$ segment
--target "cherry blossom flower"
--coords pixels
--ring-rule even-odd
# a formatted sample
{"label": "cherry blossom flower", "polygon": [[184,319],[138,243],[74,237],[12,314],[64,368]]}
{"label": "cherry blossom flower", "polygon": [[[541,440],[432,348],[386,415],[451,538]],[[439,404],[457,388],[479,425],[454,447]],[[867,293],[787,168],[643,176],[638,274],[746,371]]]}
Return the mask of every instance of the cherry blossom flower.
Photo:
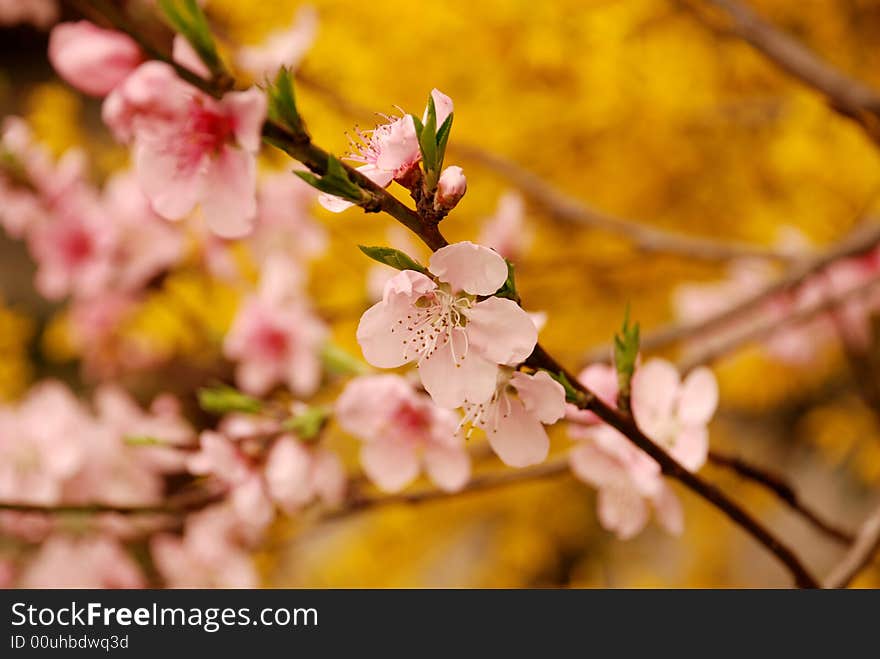
{"label": "cherry blossom flower", "polygon": [[47,28],[58,19],[59,11],[57,0],[0,0],[0,25],[14,25],[20,23],[30,23],[40,28]]}
{"label": "cherry blossom flower", "polygon": [[75,538],[59,535],[55,535],[45,542],[21,575],[19,586],[25,588],[143,588],[147,584],[144,576],[134,560],[115,539],[105,536]]}
{"label": "cherry blossom flower", "polygon": [[292,435],[286,434],[277,438],[268,455],[264,469],[267,489],[270,496],[281,509],[288,513],[293,513],[316,499],[331,507],[339,505],[344,499],[347,477],[343,466],[336,454],[320,447],[307,447]]}
{"label": "cherry blossom flower", "polygon": [[[394,180],[400,180],[421,161],[421,154],[415,127],[411,117],[407,115],[400,118],[389,118],[389,122],[365,133],[358,133],[361,144],[352,144],[357,151],[349,156],[350,160],[362,163],[357,169],[368,178],[381,187],[387,187]],[[435,104],[437,125],[438,129],[453,110],[453,101],[437,89],[433,89],[431,95]],[[340,212],[352,206],[351,202],[325,193],[319,196],[320,205],[333,212]]]}
{"label": "cherry blossom flower", "polygon": [[368,477],[383,490],[393,492],[403,489],[417,477],[422,467],[433,482],[445,491],[457,491],[465,485],[470,475],[470,460],[461,438],[458,434],[459,418],[453,411],[437,407],[428,396],[417,393],[406,379],[395,375],[376,375],[356,378],[349,383],[336,402],[336,417],[341,427],[364,442],[361,452],[361,462]]}
{"label": "cherry blossom flower", "polygon": [[187,517],[182,538],[164,533],[153,538],[150,547],[156,567],[168,586],[174,588],[256,588],[259,584],[259,578],[246,547],[251,538],[241,536],[242,527],[238,517],[228,504],[220,504],[205,509]]}
{"label": "cherry blossom flower", "polygon": [[121,32],[103,29],[87,21],[80,21],[75,23],[62,23],[55,26],[50,33],[48,52],[49,60],[62,78],[77,89],[93,96],[106,96],[143,61],[143,54],[133,39]]}
{"label": "cherry blossom flower", "polygon": [[683,515],[680,502],[671,488],[664,480],[658,464],[621,434],[608,425],[594,425],[576,430],[577,426],[571,425],[570,432],[581,439],[569,454],[572,471],[582,481],[598,489],[598,518],[604,528],[615,533],[621,539],[629,539],[637,535],[646,526],[652,507],[661,526],[671,534],[680,534],[683,528]]}
{"label": "cherry blossom flower", "polygon": [[506,258],[512,260],[519,258],[532,242],[533,236],[525,224],[525,204],[521,195],[512,191],[508,191],[499,198],[498,205],[494,215],[486,220],[480,234],[479,243],[490,247]]}
{"label": "cherry blossom flower", "polygon": [[310,395],[320,383],[321,373],[320,350],[326,338],[326,327],[305,305],[299,290],[295,269],[283,258],[270,260],[265,266],[259,291],[244,300],[224,343],[224,354],[230,359],[237,362],[236,381],[243,390],[254,395],[263,395],[275,384],[286,383],[296,395]]}
{"label": "cherry blossom flower", "polygon": [[549,439],[543,425],[551,425],[564,416],[566,410],[565,389],[545,372],[541,371],[532,375],[500,368],[495,392],[488,401],[476,404],[464,403],[464,423],[478,427],[484,431],[493,450],[505,464],[515,467],[524,467],[542,462],[547,456],[549,449]]}
{"label": "cherry blossom flower", "polygon": [[395,368],[411,362],[417,362],[423,385],[440,407],[456,408],[466,402],[481,403],[492,397],[495,390],[499,364],[517,364],[526,359],[537,343],[537,330],[529,316],[511,300],[493,297],[478,301],[478,296],[492,296],[507,279],[507,266],[504,260],[490,249],[466,241],[439,249],[430,259],[429,270],[437,280],[409,269],[398,273],[386,284],[383,300],[366,311],[360,321],[357,334],[364,356],[369,363],[380,368]]}
{"label": "cherry blossom flower", "polygon": [[181,81],[169,65],[159,62],[146,62],[124,80],[106,99],[103,110],[104,119],[122,140],[134,140],[134,154],[138,179],[155,212],[167,219],[181,220],[199,204],[211,230],[224,237],[240,237],[250,232],[256,213],[256,154],[260,145],[262,125],[266,115],[267,105],[264,93],[255,88],[240,92],[229,92],[219,100],[212,98]]}
{"label": "cherry blossom flower", "polygon": [[239,66],[254,77],[260,79],[267,77],[272,78],[281,66],[296,69],[316,38],[318,26],[318,16],[314,7],[306,5],[299,8],[291,25],[285,29],[271,32],[262,44],[240,48],[237,54],[237,61]]}

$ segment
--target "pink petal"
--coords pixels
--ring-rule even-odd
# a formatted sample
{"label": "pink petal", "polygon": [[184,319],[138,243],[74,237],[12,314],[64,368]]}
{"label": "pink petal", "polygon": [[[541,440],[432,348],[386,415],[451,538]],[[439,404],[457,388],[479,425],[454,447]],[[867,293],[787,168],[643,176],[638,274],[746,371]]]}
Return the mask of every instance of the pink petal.
{"label": "pink petal", "polygon": [[501,460],[506,464],[513,467],[524,467],[540,463],[546,459],[549,451],[549,439],[543,425],[535,418],[527,412],[520,401],[505,395],[498,403],[497,423],[493,426],[486,425],[483,427],[492,448]]}
{"label": "pink petal", "polygon": [[423,385],[438,406],[448,408],[458,408],[466,402],[481,403],[489,399],[495,391],[498,369],[497,365],[484,359],[474,350],[467,351],[467,341],[464,329],[458,328],[451,332],[450,339],[438,346],[428,357],[419,360],[419,372]]}
{"label": "pink petal", "polygon": [[[438,130],[448,116],[453,112],[454,108],[453,102],[451,98],[434,87],[431,92],[431,96],[434,102],[436,114],[436,123]],[[427,107],[423,117],[423,124],[427,119]]]}
{"label": "pink petal", "polygon": [[465,241],[443,247],[432,254],[429,265],[430,272],[451,286],[454,291],[462,291],[475,295],[490,295],[496,292],[506,281],[508,273],[507,265],[502,257],[491,249]]}
{"label": "pink petal", "polygon": [[394,173],[417,160],[420,154],[418,140],[412,118],[408,115],[394,121],[389,127],[381,144],[381,148],[375,163],[379,169]]}
{"label": "pink petal", "polygon": [[611,456],[589,441],[583,441],[578,443],[569,451],[569,460],[571,468],[576,477],[582,481],[597,488],[607,487],[612,485],[623,486],[627,481],[627,476],[622,466]]}
{"label": "pink petal", "polygon": [[690,471],[697,471],[704,465],[707,459],[709,446],[707,429],[704,425],[685,426],[678,434],[670,450],[671,455]]}
{"label": "pink petal", "polygon": [[312,484],[310,480],[311,456],[308,450],[299,442],[289,436],[283,436],[277,440],[269,453],[264,470],[264,474],[270,495],[285,511],[292,512],[309,502],[313,495]]}
{"label": "pink petal", "polygon": [[355,205],[355,204],[340,197],[325,193],[321,193],[318,197],[318,203],[327,210],[334,213],[340,213]]}
{"label": "pink petal", "polygon": [[135,161],[138,180],[145,195],[149,200],[154,211],[165,219],[177,220],[181,219],[190,213],[203,195],[204,187],[199,163],[186,168],[181,168],[176,154],[167,141],[176,138],[164,135],[157,135],[143,138],[137,141],[135,149]]}
{"label": "pink petal", "polygon": [[655,497],[651,499],[655,510],[655,516],[659,524],[669,533],[677,536],[682,533],[684,526],[684,514],[680,500],[669,485],[664,482],[664,485]]}
{"label": "pink petal", "polygon": [[211,78],[211,72],[199,56],[187,39],[181,33],[174,36],[172,47],[172,59],[178,64],[200,77],[207,79]]}
{"label": "pink petal", "polygon": [[278,364],[257,360],[248,360],[240,363],[236,371],[236,384],[246,393],[256,396],[261,396],[265,394],[280,380],[280,376]]}
{"label": "pink petal", "polygon": [[450,492],[457,491],[464,487],[470,478],[471,468],[470,459],[466,450],[460,447],[456,448],[444,446],[431,446],[426,449],[423,457],[427,473],[430,478],[440,489]]}
{"label": "pink petal", "polygon": [[511,378],[511,383],[516,390],[527,412],[545,424],[553,424],[565,415],[566,408],[565,391],[561,384],[552,379],[546,371],[540,371],[531,376],[520,372],[514,373]]}
{"label": "pink petal", "polygon": [[238,144],[247,151],[257,152],[260,147],[262,136],[262,128],[267,112],[267,101],[265,92],[253,87],[245,91],[228,93],[221,99],[221,105],[234,117],[235,134]]}
{"label": "pink petal", "polygon": [[239,238],[251,232],[256,218],[256,162],[253,155],[241,149],[226,147],[212,159],[205,173],[205,189],[201,200],[202,210],[208,225],[214,233],[223,238]]}
{"label": "pink petal", "polygon": [[477,350],[487,359],[496,363],[514,365],[524,361],[532,352],[537,342],[537,330],[529,315],[513,301],[504,298],[490,297],[465,312],[468,322],[466,329],[471,347]]}
{"label": "pink petal", "polygon": [[330,506],[337,506],[342,503],[345,497],[347,482],[347,476],[344,467],[336,454],[331,451],[318,449],[315,454],[313,460],[313,486],[324,504]]}
{"label": "pink petal", "polygon": [[675,403],[679,397],[680,382],[678,372],[670,362],[660,359],[652,359],[636,370],[631,382],[632,396],[632,412],[637,424],[649,437],[659,433],[672,417]]}
{"label": "pink petal", "polygon": [[362,465],[367,476],[381,489],[387,492],[396,492],[402,489],[416,478],[419,472],[419,462],[414,448],[408,444],[388,439],[382,439],[378,441],[367,443],[362,447],[360,456]]}
{"label": "pink petal", "polygon": [[717,380],[711,370],[705,367],[700,367],[688,374],[684,380],[680,394],[678,406],[678,417],[682,423],[695,425],[706,424],[710,421],[718,405],[719,396]]}
{"label": "pink petal", "polygon": [[[618,380],[616,370],[612,365],[596,363],[589,366],[582,371],[578,377],[579,382],[595,394],[609,406],[616,407],[618,392]],[[596,424],[602,421],[592,412],[575,408],[569,411],[568,416],[570,420],[585,424]]]}
{"label": "pink petal", "polygon": [[407,347],[403,342],[407,340],[408,334],[403,331],[390,331],[395,327],[400,328],[399,320],[406,321],[407,312],[412,307],[404,301],[393,299],[388,302],[381,301],[370,308],[361,316],[356,335],[364,357],[368,363],[379,368],[395,368],[401,366],[408,361]]}
{"label": "pink petal", "polygon": [[600,489],[598,497],[598,514],[600,522],[605,529],[613,532],[622,540],[632,539],[646,526],[649,516],[649,509],[642,497],[632,488],[611,487]]}

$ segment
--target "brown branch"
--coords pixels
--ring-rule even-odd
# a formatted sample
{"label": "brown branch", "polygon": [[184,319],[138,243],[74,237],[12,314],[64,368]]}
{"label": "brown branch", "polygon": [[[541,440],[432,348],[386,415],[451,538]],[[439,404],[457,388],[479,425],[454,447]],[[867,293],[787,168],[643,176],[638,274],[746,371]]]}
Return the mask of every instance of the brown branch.
{"label": "brown branch", "polygon": [[166,515],[179,516],[200,510],[224,499],[227,493],[225,488],[213,488],[209,490],[176,495],[163,504],[124,506],[103,503],[83,504],[36,504],[20,502],[0,502],[0,511],[54,515],[87,515],[114,514],[126,516],[141,516]]}
{"label": "brown branch", "polygon": [[699,366],[709,364],[736,351],[743,346],[771,336],[785,326],[789,326],[811,320],[824,313],[831,312],[840,305],[867,295],[880,289],[880,275],[834,296],[819,300],[783,318],[767,317],[762,322],[723,341],[708,347],[679,361],[679,369],[683,372],[687,372]]}
{"label": "brown branch", "polygon": [[[794,552],[760,522],[716,487],[686,469],[642,432],[630,417],[607,405],[570,375],[538,344],[526,364],[534,368],[544,369],[557,374],[565,374],[579,392],[578,406],[593,412],[604,421],[619,431],[659,463],[663,473],[675,479],[717,507],[777,557],[790,571],[798,587],[818,587],[818,583],[802,564]],[[368,211],[383,211],[394,217],[412,231],[433,250],[448,244],[436,225],[427,221],[386,192],[349,167],[349,175],[365,189],[373,192],[376,204],[364,209]],[[318,174],[326,172],[328,154],[313,144],[306,134],[293,134],[274,123],[266,122],[263,133],[268,142],[280,148]],[[217,95],[217,89],[211,82],[203,81],[196,86]],[[125,30],[125,26],[117,23],[118,28]],[[99,0],[89,0],[100,5]]]}
{"label": "brown branch", "polygon": [[[729,23],[729,31],[752,46],[783,71],[825,96],[834,110],[858,123],[874,141],[880,142],[880,94],[864,83],[841,72],[797,40],[791,37],[761,17],[748,6],[736,0],[702,0],[702,4],[711,6],[723,12]],[[703,13],[695,9],[692,2],[683,2],[698,18],[712,29],[717,29]]]}
{"label": "brown branch", "polygon": [[[697,321],[669,324],[644,335],[641,341],[641,348],[646,351],[655,350],[686,340],[704,336],[759,308],[771,298],[794,289],[809,277],[820,272],[836,261],[864,254],[880,245],[880,224],[867,222],[858,225],[854,230],[819,254],[806,258],[780,278],[727,309]],[[590,350],[587,356],[587,362],[599,362],[608,360],[612,348],[609,343]]]}
{"label": "brown branch", "polygon": [[854,580],[856,576],[874,560],[880,550],[880,507],[878,507],[863,523],[852,546],[844,557],[831,571],[822,584],[823,588],[845,588]]}
{"label": "brown branch", "polygon": [[853,543],[854,538],[853,534],[840,528],[833,524],[822,519],[819,515],[803,504],[794,489],[780,476],[765,469],[746,462],[739,457],[726,455],[715,451],[710,451],[708,458],[710,463],[719,467],[729,469],[744,479],[749,480],[768,489],[793,510],[802,516],[816,528],[830,537],[845,544]]}

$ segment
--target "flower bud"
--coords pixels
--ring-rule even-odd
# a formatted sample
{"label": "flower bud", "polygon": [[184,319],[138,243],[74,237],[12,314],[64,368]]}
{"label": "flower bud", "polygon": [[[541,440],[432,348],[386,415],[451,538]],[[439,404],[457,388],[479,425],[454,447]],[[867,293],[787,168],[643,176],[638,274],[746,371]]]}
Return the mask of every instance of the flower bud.
{"label": "flower bud", "polygon": [[143,60],[142,52],[134,40],[120,32],[100,28],[87,21],[61,23],[52,29],[49,40],[48,55],[54,68],[64,80],[84,93],[96,96],[105,96],[127,77]]}
{"label": "flower bud", "polygon": [[441,174],[438,183],[434,204],[436,210],[448,211],[455,207],[465,193],[467,188],[467,182],[461,167],[455,166],[448,166]]}

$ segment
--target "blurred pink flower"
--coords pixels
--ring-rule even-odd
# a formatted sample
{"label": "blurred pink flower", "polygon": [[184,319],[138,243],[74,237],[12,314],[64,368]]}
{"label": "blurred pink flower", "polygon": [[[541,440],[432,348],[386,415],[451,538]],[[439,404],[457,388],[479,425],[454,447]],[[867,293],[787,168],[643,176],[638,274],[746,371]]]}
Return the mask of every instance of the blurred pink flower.
{"label": "blurred pink flower", "polygon": [[500,369],[495,392],[489,400],[478,404],[465,403],[464,408],[465,414],[463,422],[480,428],[484,431],[493,450],[505,464],[515,467],[524,467],[542,462],[547,456],[549,449],[549,439],[543,425],[551,425],[564,416],[566,409],[564,388],[544,371],[531,375],[519,372],[510,373],[508,369]]}
{"label": "blurred pink flower", "polygon": [[336,401],[336,417],[341,427],[364,442],[360,456],[365,473],[377,486],[386,491],[397,492],[417,478],[422,466],[431,480],[439,487],[447,491],[456,491],[465,485],[470,475],[470,460],[461,438],[457,433],[459,422],[457,415],[450,410],[439,408],[427,396],[415,392],[409,382],[397,375],[376,375],[356,378],[349,383]]}
{"label": "blurred pink flower", "polygon": [[[357,170],[381,187],[387,187],[394,180],[400,180],[422,159],[415,127],[411,117],[407,115],[400,118],[388,118],[389,122],[365,133],[358,133],[361,142],[353,145],[357,152],[349,156],[350,160],[363,163]],[[431,93],[436,108],[438,129],[453,110],[453,103],[450,98],[435,88]],[[351,202],[326,194],[321,194],[318,199],[322,206],[333,212],[340,212],[352,206]]]}
{"label": "blurred pink flower", "polygon": [[305,305],[304,296],[299,287],[299,274],[285,258],[270,259],[265,265],[259,291],[243,301],[224,343],[224,355],[237,363],[236,382],[245,391],[254,395],[264,395],[275,384],[287,384],[296,395],[309,395],[319,386],[321,375],[320,351],[326,338],[326,327]]}
{"label": "blurred pink flower", "polygon": [[238,65],[254,77],[260,79],[273,77],[281,66],[296,69],[306,53],[311,47],[316,37],[318,26],[318,16],[314,7],[306,5],[299,8],[291,25],[285,29],[274,31],[260,44],[240,48],[237,55]]}
{"label": "blurred pink flower", "polygon": [[187,519],[182,537],[165,534],[154,537],[150,545],[151,553],[157,569],[168,587],[177,588],[256,588],[259,584],[259,577],[246,548],[248,538],[240,537],[241,527],[240,521],[227,503],[210,507],[191,515]]}
{"label": "blurred pink flower", "polygon": [[50,62],[64,80],[82,92],[95,96],[105,96],[127,77],[143,60],[143,54],[134,40],[124,33],[101,28],[87,21],[73,22],[57,24],[50,33],[48,52]]}
{"label": "blurred pink flower", "polygon": [[291,435],[287,434],[277,438],[268,455],[264,469],[264,474],[269,496],[285,512],[292,513],[317,499],[328,506],[337,506],[344,499],[347,477],[343,466],[335,453],[320,447],[308,447]]}
{"label": "blurred pink flower", "polygon": [[311,212],[317,197],[316,190],[297,177],[285,172],[265,176],[261,180],[258,193],[258,211],[255,229],[249,241],[258,259],[262,261],[274,254],[281,254],[298,261],[316,256],[325,250],[327,243],[326,231],[317,222]]}
{"label": "blurred pink flower", "polygon": [[119,543],[110,537],[98,536],[75,538],[57,535],[45,542],[30,563],[23,571],[18,586],[25,588],[91,588],[95,589],[122,588],[142,588],[146,586],[146,581],[140,569],[132,558]]}
{"label": "blurred pink flower", "polygon": [[412,361],[417,362],[423,384],[438,405],[451,408],[460,407],[464,402],[481,403],[492,397],[496,387],[498,364],[516,364],[527,358],[537,342],[537,330],[529,316],[511,300],[493,297],[477,302],[477,296],[492,296],[507,279],[507,265],[501,257],[490,249],[468,242],[461,242],[440,249],[431,256],[429,271],[438,279],[440,284],[420,273],[408,270],[399,273],[386,283],[383,300],[366,311],[360,321],[357,336],[367,362],[381,368],[395,368]]}
{"label": "blurred pink flower", "polygon": [[506,258],[512,260],[518,259],[529,246],[533,239],[533,235],[525,223],[525,205],[521,196],[517,192],[508,191],[499,198],[498,205],[494,215],[486,219],[480,234],[479,242],[493,249]]}

